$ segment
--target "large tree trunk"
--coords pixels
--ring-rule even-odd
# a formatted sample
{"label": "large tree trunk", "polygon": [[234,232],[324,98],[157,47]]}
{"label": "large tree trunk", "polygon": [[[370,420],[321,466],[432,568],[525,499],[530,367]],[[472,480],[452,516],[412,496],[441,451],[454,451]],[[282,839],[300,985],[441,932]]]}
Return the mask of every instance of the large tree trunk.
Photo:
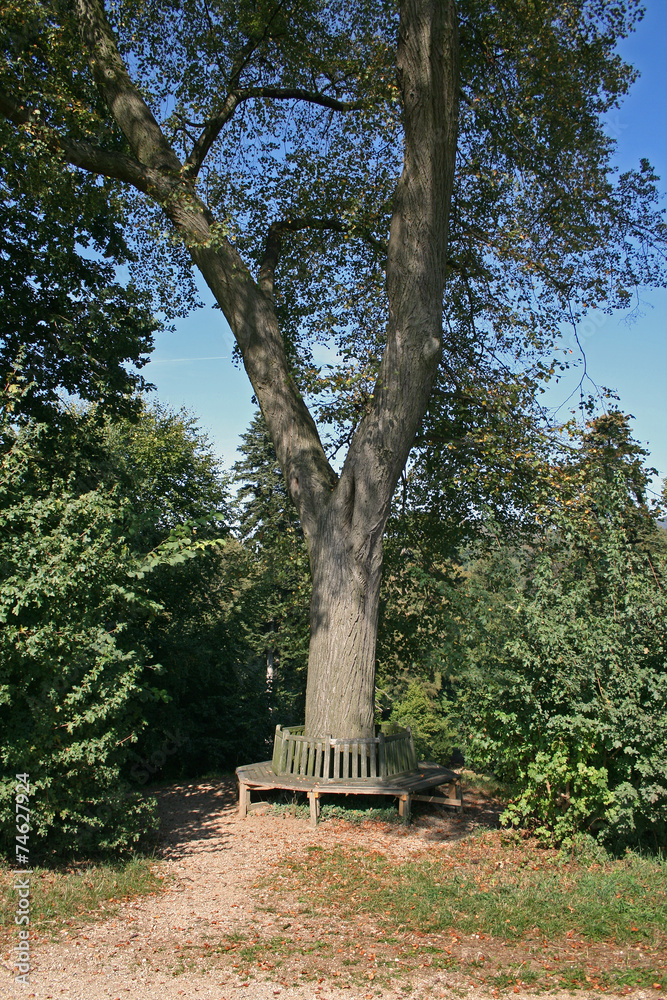
{"label": "large tree trunk", "polygon": [[458,38],[454,0],[402,0],[397,55],[397,73],[403,99],[405,134],[404,166],[395,194],[387,263],[387,289],[389,304],[387,343],[373,395],[373,404],[356,431],[335,492],[316,522],[306,533],[310,548],[313,589],[305,730],[309,735],[364,736],[373,735],[375,659],[383,535],[393,494],[429,399],[442,350],[442,307],[446,262],[449,208],[454,174],[458,113]]}
{"label": "large tree trunk", "polygon": [[375,658],[382,557],[381,538],[377,538],[371,551],[364,545],[365,539],[356,535],[353,525],[343,518],[332,503],[322,516],[316,537],[310,545],[312,588],[309,659],[306,704],[306,732],[312,736],[335,736],[366,737],[374,734]]}

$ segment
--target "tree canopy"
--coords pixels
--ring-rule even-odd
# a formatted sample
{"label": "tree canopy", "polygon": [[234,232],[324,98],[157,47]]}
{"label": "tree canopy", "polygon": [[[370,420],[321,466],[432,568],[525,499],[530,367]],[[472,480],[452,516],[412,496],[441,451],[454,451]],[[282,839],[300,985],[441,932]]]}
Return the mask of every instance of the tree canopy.
{"label": "tree canopy", "polygon": [[57,403],[69,394],[96,404],[99,413],[136,413],[135,391],[146,387],[141,375],[126,368],[127,361],[140,368],[146,362],[158,324],[153,316],[149,296],[131,283],[122,286],[115,273],[132,255],[123,235],[121,206],[93,176],[61,169],[61,165],[34,156],[2,119],[0,133],[3,152],[0,162],[0,382],[13,385],[15,371],[25,376],[25,391],[18,396],[16,414],[55,419],[63,414]]}

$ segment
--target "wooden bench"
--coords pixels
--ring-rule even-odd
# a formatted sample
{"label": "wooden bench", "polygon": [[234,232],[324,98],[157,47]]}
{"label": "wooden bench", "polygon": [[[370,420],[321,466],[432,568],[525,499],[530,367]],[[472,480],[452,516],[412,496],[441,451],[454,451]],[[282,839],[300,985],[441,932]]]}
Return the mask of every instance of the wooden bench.
{"label": "wooden bench", "polygon": [[429,762],[422,762],[412,770],[394,774],[384,779],[354,776],[331,778],[325,778],[300,773],[276,774],[271,761],[237,767],[236,773],[239,781],[239,813],[241,817],[247,816],[252,800],[252,791],[291,790],[307,794],[310,806],[310,823],[315,826],[319,817],[321,796],[331,794],[392,796],[398,799],[399,814],[406,823],[410,821],[412,801],[422,801],[457,809],[461,813],[463,806],[460,776],[451,770]]}

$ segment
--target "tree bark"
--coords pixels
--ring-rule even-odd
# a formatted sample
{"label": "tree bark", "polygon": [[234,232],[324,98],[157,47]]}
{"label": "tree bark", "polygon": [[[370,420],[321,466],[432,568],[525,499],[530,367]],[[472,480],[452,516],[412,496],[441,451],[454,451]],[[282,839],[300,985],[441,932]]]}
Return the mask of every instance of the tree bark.
{"label": "tree bark", "polygon": [[[179,231],[229,323],[273,441],[308,544],[313,581],[306,717],[307,732],[314,735],[367,736],[373,733],[375,650],[382,561],[382,539],[393,494],[427,405],[442,350],[442,305],[446,267],[449,208],[454,176],[458,115],[458,36],[455,0],[402,0],[396,65],[403,106],[405,149],[403,169],[396,188],[387,254],[388,336],[370,408],[355,432],[340,478],[328,463],[314,422],[291,376],[272,295],[272,275],[263,275],[257,282],[233,245],[218,231],[214,218],[195,191],[194,176],[225,118],[225,114],[208,125],[185,164],[180,162],[124,64],[100,0],[74,0],[82,40],[97,85],[133,156],[101,150],[42,131],[73,164],[125,180],[157,201]],[[27,113],[0,94],[0,111],[19,126]],[[322,102],[323,98],[300,90],[262,96],[303,98]]]}
{"label": "tree bark", "polygon": [[306,700],[306,733],[311,736],[366,737],[374,734],[375,657],[382,560],[382,544],[380,534],[373,541],[355,531],[351,522],[353,503],[341,506],[333,501],[323,512],[309,547],[312,581],[309,658]]}

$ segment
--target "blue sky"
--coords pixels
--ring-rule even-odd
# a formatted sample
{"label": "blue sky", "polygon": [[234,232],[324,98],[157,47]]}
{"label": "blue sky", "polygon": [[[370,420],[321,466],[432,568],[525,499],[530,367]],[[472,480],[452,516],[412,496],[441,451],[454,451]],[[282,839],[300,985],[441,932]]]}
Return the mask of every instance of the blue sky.
{"label": "blue sky", "polygon": [[[199,416],[200,422],[227,467],[233,463],[240,436],[253,417],[252,389],[244,371],[232,364],[232,336],[220,312],[213,309],[210,293],[202,286],[201,293],[206,306],[178,323],[176,332],[159,334],[151,361],[143,374],[156,385],[159,399],[177,408],[184,406]],[[637,316],[616,315],[585,324],[580,333],[586,353],[588,372],[595,383],[618,391],[621,408],[634,416],[634,435],[649,448],[651,462],[664,478],[667,473],[667,290],[644,290]],[[647,157],[663,180],[661,186],[667,198],[667,74],[665,50],[667,39],[667,0],[648,0],[646,15],[635,34],[621,45],[621,55],[638,68],[641,75],[620,110],[610,115],[609,128],[618,141],[617,162],[621,170],[637,166],[641,157]],[[579,380],[580,372],[573,370],[557,385],[551,386],[545,399],[550,407],[564,406],[559,413],[564,416],[576,400],[565,401]]]}

